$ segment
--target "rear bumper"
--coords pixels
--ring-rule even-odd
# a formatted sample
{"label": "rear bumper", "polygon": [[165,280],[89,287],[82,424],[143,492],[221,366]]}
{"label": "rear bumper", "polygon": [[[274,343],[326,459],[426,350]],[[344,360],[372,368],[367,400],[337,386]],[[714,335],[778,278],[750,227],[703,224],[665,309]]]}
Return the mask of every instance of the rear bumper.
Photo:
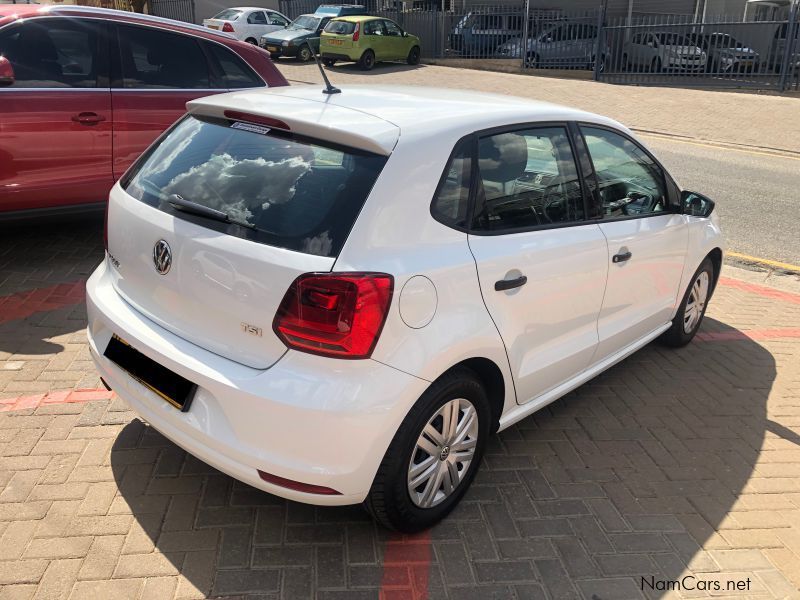
{"label": "rear bumper", "polygon": [[333,59],[337,60],[350,61],[358,61],[361,55],[354,56],[350,56],[349,54],[342,52],[335,52],[322,51],[320,54],[321,58]]}
{"label": "rear bumper", "polygon": [[[92,357],[102,378],[145,421],[182,448],[222,472],[262,490],[291,500],[320,505],[343,505],[360,503],[366,497],[385,451],[409,409],[429,383],[372,360],[345,361],[289,351],[268,370],[256,370],[221,357],[168,332],[133,309],[114,290],[105,260],[87,282],[88,335]],[[181,413],[102,355],[113,333],[119,335],[146,356],[198,385],[190,410]],[[295,481],[332,488],[341,495],[320,495],[291,490],[262,481],[257,470]]]}

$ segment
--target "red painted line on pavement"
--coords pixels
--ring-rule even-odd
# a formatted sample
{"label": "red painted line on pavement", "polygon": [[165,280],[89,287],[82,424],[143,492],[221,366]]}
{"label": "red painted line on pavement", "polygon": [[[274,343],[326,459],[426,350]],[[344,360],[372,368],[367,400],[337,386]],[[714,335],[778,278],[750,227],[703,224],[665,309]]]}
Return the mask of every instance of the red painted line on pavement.
{"label": "red painted line on pavement", "polygon": [[379,596],[379,600],[428,600],[428,584],[432,550],[430,532],[426,531],[421,533],[407,536],[397,535],[388,540],[385,547],[383,565],[383,574]]}
{"label": "red painted line on pavement", "polygon": [[733,330],[721,332],[699,332],[695,338],[699,341],[718,341],[761,340],[783,338],[800,338],[800,328],[775,328],[773,329],[747,330]]}
{"label": "red painted line on pavement", "polygon": [[103,388],[99,389],[84,389],[57,391],[39,394],[13,397],[4,399],[0,398],[0,412],[4,412],[28,409],[46,405],[69,403],[75,403],[102,400],[109,400],[114,397],[114,393]]}
{"label": "red painted line on pavement", "polygon": [[760,296],[791,303],[800,304],[800,294],[796,294],[757,284],[750,283],[726,277],[720,277],[718,283],[723,286],[738,289],[756,294]]}
{"label": "red painted line on pavement", "polygon": [[0,296],[0,324],[15,320],[23,319],[38,313],[50,311],[69,306],[73,306],[82,303],[85,299],[85,279],[80,279],[75,281],[16,293],[5,296]]}

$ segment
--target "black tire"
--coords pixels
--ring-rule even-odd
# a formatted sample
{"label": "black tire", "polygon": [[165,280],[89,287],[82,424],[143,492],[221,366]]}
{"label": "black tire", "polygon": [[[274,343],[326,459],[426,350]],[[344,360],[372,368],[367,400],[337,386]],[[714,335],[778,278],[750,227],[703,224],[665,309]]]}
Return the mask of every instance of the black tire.
{"label": "black tire", "polygon": [[297,59],[301,62],[308,62],[313,60],[313,51],[308,44],[301,46],[298,50],[297,55]]}
{"label": "black tire", "polygon": [[[666,346],[675,347],[681,347],[687,345],[695,336],[702,322],[706,310],[713,293],[716,280],[715,270],[713,264],[709,258],[705,258],[691,279],[688,287],[685,292],[678,310],[670,328],[660,336],[659,341]],[[708,279],[708,289],[706,298],[699,317],[688,332],[684,326],[687,313],[687,306],[695,284],[704,274]]]}
{"label": "black tire", "polygon": [[248,38],[244,41],[247,43],[249,43],[257,46],[258,44],[257,40],[254,38]]}
{"label": "black tire", "polygon": [[362,55],[358,61],[358,65],[362,70],[367,71],[371,70],[375,64],[375,55],[372,50],[368,49]]}
{"label": "black tire", "polygon": [[420,61],[420,46],[414,46],[410,50],[406,60],[408,65],[418,65]]}
{"label": "black tire", "polygon": [[327,67],[331,67],[335,65],[336,61],[336,59],[327,58],[323,58],[322,61],[323,65]]}
{"label": "black tire", "polygon": [[[459,368],[443,376],[433,383],[422,395],[405,418],[385,454],[364,504],[366,509],[378,523],[390,529],[406,533],[416,532],[429,528],[445,517],[457,504],[469,487],[479,467],[489,436],[492,432],[490,407],[486,392],[474,373],[466,368]],[[475,407],[478,423],[477,441],[474,454],[465,474],[450,495],[439,503],[429,508],[421,508],[411,500],[407,481],[409,465],[415,454],[417,441],[427,423],[444,404],[455,399],[466,399]]]}
{"label": "black tire", "polygon": [[525,66],[527,68],[535,69],[539,68],[539,58],[537,54],[533,53],[529,53],[526,59]]}

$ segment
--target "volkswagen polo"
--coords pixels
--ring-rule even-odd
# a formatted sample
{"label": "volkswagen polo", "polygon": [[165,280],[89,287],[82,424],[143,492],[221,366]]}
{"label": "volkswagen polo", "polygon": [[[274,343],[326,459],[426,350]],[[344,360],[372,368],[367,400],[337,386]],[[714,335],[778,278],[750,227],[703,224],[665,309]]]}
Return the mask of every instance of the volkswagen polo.
{"label": "volkswagen polo", "polygon": [[713,200],[681,189],[654,156],[624,126],[603,116],[505,96],[410,87],[351,86],[326,98],[315,85],[235,92],[189,102],[188,114],[151,146],[112,189],[107,213],[107,256],[87,283],[90,351],[103,380],[151,426],[208,464],[255,487],[291,500],[322,505],[363,504],[382,525],[402,531],[419,531],[444,517],[464,494],[476,473],[490,435],[527,417],[655,339],[672,346],[686,345],[697,332],[720,272],[723,246]]}

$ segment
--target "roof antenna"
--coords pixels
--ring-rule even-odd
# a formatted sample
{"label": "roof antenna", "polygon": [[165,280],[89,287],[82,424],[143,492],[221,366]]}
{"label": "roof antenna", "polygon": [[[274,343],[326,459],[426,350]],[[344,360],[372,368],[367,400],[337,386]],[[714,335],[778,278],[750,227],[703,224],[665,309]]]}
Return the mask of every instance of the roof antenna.
{"label": "roof antenna", "polygon": [[329,80],[320,62],[317,57],[317,54],[312,50],[312,55],[319,69],[325,83],[326,87],[322,92],[329,95],[334,94],[341,93],[341,89],[333,86]]}

